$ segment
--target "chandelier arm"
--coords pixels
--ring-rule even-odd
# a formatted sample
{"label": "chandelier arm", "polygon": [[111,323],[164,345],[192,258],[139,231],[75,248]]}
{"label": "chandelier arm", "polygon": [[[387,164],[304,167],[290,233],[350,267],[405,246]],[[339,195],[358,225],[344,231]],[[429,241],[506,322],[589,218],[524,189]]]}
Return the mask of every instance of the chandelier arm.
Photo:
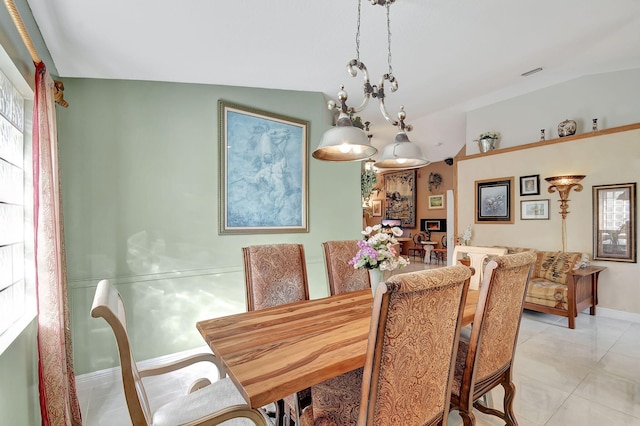
{"label": "chandelier arm", "polygon": [[357,59],[352,59],[347,65],[347,70],[349,74],[353,77],[357,76],[359,69],[362,73],[364,82],[363,87],[363,94],[364,98],[360,105],[356,107],[348,107],[346,113],[356,113],[361,111],[365,109],[373,93],[374,96],[375,87],[370,84],[369,74],[365,64]]}

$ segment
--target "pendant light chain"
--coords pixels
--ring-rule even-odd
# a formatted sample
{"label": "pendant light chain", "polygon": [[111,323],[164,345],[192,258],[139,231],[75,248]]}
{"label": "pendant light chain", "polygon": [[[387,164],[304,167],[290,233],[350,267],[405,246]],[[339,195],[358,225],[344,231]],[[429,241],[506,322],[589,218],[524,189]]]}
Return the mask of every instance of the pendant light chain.
{"label": "pendant light chain", "polygon": [[390,2],[386,2],[387,17],[387,21],[388,43],[388,59],[389,75],[393,75],[392,66],[391,42],[390,11]]}
{"label": "pendant light chain", "polygon": [[359,63],[360,48],[359,50],[360,44],[360,34],[361,14],[361,0],[358,0],[357,24],[356,43],[356,59]]}

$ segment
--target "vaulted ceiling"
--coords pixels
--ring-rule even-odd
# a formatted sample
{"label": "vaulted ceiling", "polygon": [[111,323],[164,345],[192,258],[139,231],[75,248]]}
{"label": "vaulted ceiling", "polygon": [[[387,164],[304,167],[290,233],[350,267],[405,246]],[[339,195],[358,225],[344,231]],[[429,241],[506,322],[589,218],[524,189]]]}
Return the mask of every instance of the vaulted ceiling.
{"label": "vaulted ceiling", "polygon": [[[61,77],[164,81],[314,91],[333,99],[342,83],[349,94],[349,104],[355,106],[362,101],[362,77],[352,78],[346,72],[346,63],[355,56],[357,0],[281,0],[271,1],[137,0],[86,1],[82,0],[27,0]],[[628,0],[398,0],[390,7],[392,67],[400,88],[385,99],[390,114],[395,115],[401,105],[406,106],[407,122],[416,128],[409,135],[433,162],[455,155],[464,143],[465,112],[482,106],[585,75],[640,67],[640,1]],[[386,8],[362,0],[360,59],[366,64],[374,85],[388,70]],[[373,102],[359,115],[372,122],[373,144],[380,148],[390,141],[396,130],[384,121]],[[539,66],[544,69],[526,78],[520,75]]]}

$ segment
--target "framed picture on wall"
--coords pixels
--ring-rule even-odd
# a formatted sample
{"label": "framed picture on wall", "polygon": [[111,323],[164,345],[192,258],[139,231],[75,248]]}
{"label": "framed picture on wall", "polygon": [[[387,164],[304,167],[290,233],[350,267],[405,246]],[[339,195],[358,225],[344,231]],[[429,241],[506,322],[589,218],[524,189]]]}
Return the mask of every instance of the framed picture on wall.
{"label": "framed picture on wall", "polygon": [[434,196],[429,196],[428,203],[429,209],[443,209],[444,207],[444,195],[436,195]]}
{"label": "framed picture on wall", "polygon": [[372,212],[372,216],[375,217],[381,217],[382,215],[382,201],[380,200],[372,200],[371,202]]}
{"label": "framed picture on wall", "polygon": [[549,199],[542,199],[540,200],[531,200],[521,201],[521,220],[549,220]]}
{"label": "framed picture on wall", "polygon": [[520,176],[520,196],[536,195],[540,195],[539,182],[540,182],[539,175],[531,175],[527,176]]}
{"label": "framed picture on wall", "polygon": [[514,222],[512,201],[513,199],[513,177],[475,181],[476,190],[475,195],[476,217],[475,223],[511,224]]}
{"label": "framed picture on wall", "polygon": [[219,122],[219,160],[220,164],[219,215],[219,234],[248,234],[308,232],[307,154],[309,122],[220,100],[218,104]]}
{"label": "framed picture on wall", "polygon": [[421,219],[421,230],[427,232],[425,231],[434,232],[446,232],[446,219]]}
{"label": "framed picture on wall", "polygon": [[385,205],[385,217],[390,218],[401,219],[402,223],[402,227],[412,228],[416,226],[416,192],[415,188],[416,182],[416,169],[409,170],[390,173],[384,175],[384,187],[386,196]]}
{"label": "framed picture on wall", "polygon": [[593,231],[594,247],[593,260],[600,260],[637,263],[636,226],[636,183],[601,185],[593,185]]}

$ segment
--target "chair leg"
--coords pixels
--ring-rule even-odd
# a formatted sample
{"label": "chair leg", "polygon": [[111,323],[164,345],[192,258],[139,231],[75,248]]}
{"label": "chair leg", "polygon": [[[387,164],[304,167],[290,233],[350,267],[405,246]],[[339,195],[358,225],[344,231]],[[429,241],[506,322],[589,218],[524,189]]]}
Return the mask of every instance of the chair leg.
{"label": "chair leg", "polygon": [[508,426],[517,426],[517,422],[515,418],[515,414],[513,410],[513,404],[515,396],[515,385],[511,381],[507,381],[502,383],[505,392],[504,399],[504,412],[505,420]]}
{"label": "chair leg", "polygon": [[475,416],[472,411],[468,411],[460,409],[459,411],[458,411],[463,421],[463,425],[466,426],[474,426],[476,423]]}

